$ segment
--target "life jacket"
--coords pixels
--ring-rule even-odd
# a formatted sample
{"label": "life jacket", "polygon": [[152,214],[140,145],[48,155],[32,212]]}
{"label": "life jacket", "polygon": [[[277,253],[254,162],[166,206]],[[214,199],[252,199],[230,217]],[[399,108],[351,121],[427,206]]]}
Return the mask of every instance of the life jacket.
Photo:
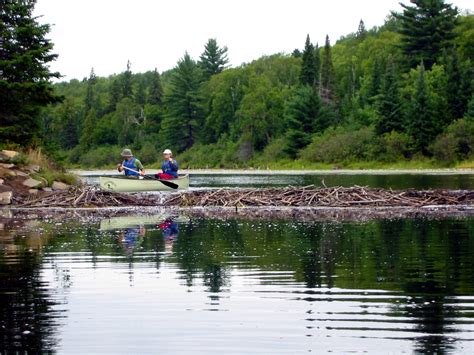
{"label": "life jacket", "polygon": [[139,173],[135,165],[136,158],[134,156],[132,159],[128,160],[124,160],[122,164],[126,168],[134,170],[135,171],[132,171],[125,169],[124,170],[126,176],[139,176]]}
{"label": "life jacket", "polygon": [[170,161],[166,160],[165,160],[162,165],[162,169],[163,173],[168,174],[176,178],[178,177],[178,165],[175,159],[172,163]]}

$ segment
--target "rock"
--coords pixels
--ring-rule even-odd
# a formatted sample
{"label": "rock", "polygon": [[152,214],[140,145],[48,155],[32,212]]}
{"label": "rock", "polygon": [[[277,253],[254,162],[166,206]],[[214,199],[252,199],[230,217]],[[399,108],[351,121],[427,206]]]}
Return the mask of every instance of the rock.
{"label": "rock", "polygon": [[4,180],[0,178],[0,185],[3,185],[4,181]]}
{"label": "rock", "polygon": [[38,165],[30,164],[32,165],[29,165],[25,168],[31,172],[36,172],[36,173],[40,171],[41,167]]}
{"label": "rock", "polygon": [[0,167],[7,169],[11,169],[11,168],[15,167],[15,164],[0,163]]}
{"label": "rock", "polygon": [[70,185],[66,184],[62,182],[54,181],[52,185],[52,189],[55,190],[65,190],[69,189]]}
{"label": "rock", "polygon": [[26,173],[21,171],[16,171],[16,175],[19,176],[25,177],[29,177],[30,176]]}
{"label": "rock", "polygon": [[13,196],[13,192],[11,191],[7,191],[5,192],[1,192],[0,195],[0,205],[6,205],[11,204],[11,201]]}
{"label": "rock", "polygon": [[34,195],[38,194],[38,190],[36,189],[30,189],[28,190],[29,194]]}
{"label": "rock", "polygon": [[30,178],[29,178],[23,182],[23,185],[28,187],[31,188],[36,188],[41,187],[42,183],[41,181]]}
{"label": "rock", "polygon": [[3,150],[1,151],[0,152],[0,156],[4,158],[11,159],[13,159],[19,155],[19,152],[8,150]]}
{"label": "rock", "polygon": [[16,175],[15,171],[1,167],[0,168],[0,177],[15,177]]}
{"label": "rock", "polygon": [[52,192],[53,191],[52,188],[48,187],[46,187],[42,189],[42,191],[47,192]]}

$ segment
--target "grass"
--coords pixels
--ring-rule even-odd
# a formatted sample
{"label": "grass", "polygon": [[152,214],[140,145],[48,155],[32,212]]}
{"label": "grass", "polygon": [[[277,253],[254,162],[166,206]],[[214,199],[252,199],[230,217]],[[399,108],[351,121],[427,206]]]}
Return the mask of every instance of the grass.
{"label": "grass", "polygon": [[36,149],[30,149],[23,153],[25,157],[25,165],[36,165],[40,167],[40,171],[32,176],[35,178],[45,178],[48,182],[48,186],[51,186],[54,181],[58,181],[63,182],[70,185],[76,185],[78,182],[78,178],[74,174],[68,173],[62,168],[47,158],[42,151],[40,147]]}

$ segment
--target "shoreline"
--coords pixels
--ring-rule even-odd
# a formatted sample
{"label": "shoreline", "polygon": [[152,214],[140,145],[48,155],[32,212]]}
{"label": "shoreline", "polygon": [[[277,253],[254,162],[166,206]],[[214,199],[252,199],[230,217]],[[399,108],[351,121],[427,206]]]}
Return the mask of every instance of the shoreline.
{"label": "shoreline", "polygon": [[[180,174],[201,175],[474,175],[474,168],[463,169],[447,168],[445,169],[345,169],[323,170],[299,170],[291,169],[287,170],[255,169],[181,169]],[[68,172],[85,177],[85,176],[120,175],[115,169],[70,169]],[[147,174],[154,174],[160,171],[159,169],[146,169]]]}

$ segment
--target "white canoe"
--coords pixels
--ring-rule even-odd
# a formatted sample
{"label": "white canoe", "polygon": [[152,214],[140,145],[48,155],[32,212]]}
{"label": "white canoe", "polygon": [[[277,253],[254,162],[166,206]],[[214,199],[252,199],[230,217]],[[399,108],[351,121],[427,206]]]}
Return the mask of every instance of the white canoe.
{"label": "white canoe", "polygon": [[177,189],[175,189],[166,185],[166,181],[144,178],[146,179],[139,179],[135,177],[128,177],[122,176],[110,177],[100,176],[100,187],[105,190],[117,192],[135,192],[158,191],[175,191],[189,188],[189,175],[185,175],[171,180],[166,180],[169,182],[178,185]]}
{"label": "white canoe", "polygon": [[167,219],[171,219],[175,222],[180,223],[184,223],[189,221],[189,217],[180,215],[178,216],[172,216],[168,214],[163,213],[163,214],[144,216],[130,216],[112,217],[107,219],[101,220],[100,225],[100,230],[107,230],[124,229],[130,227],[138,226],[142,226],[157,225],[163,222]]}

